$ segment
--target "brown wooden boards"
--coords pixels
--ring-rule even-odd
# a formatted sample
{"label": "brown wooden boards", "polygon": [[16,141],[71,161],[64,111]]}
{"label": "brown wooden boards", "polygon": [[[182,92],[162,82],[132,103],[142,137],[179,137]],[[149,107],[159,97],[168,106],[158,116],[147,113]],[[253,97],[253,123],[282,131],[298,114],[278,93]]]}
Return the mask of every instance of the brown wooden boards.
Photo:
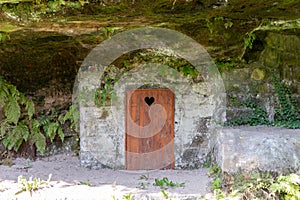
{"label": "brown wooden boards", "polygon": [[168,89],[137,89],[135,90],[127,90],[126,93],[126,135],[125,139],[126,161],[125,165],[128,170],[166,169],[170,169],[174,168],[174,92]]}

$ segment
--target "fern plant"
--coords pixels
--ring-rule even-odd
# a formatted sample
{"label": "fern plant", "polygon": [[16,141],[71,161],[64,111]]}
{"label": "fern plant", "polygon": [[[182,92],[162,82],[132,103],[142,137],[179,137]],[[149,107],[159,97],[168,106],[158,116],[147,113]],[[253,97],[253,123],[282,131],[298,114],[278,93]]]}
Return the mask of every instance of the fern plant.
{"label": "fern plant", "polygon": [[62,115],[58,116],[53,115],[51,116],[46,116],[38,117],[34,115],[35,111],[34,103],[30,100],[26,98],[24,94],[18,91],[16,87],[12,85],[5,82],[1,76],[0,79],[0,117],[2,112],[4,117],[0,118],[0,142],[2,141],[3,145],[9,150],[19,151],[18,150],[23,142],[29,142],[30,145],[35,145],[38,151],[42,153],[46,150],[46,138],[50,138],[51,143],[57,135],[58,135],[63,142],[64,138],[64,134],[62,129],[62,125],[67,121],[71,122],[71,126],[75,131],[78,130],[77,123],[79,116],[75,107],[73,106],[70,107],[68,112]]}
{"label": "fern plant", "polygon": [[3,120],[1,118],[0,125],[1,126],[0,130],[2,142],[7,149],[17,151],[23,142],[24,141],[30,141],[31,144],[36,146],[41,153],[45,148],[46,144],[45,140],[45,136],[41,133],[39,128],[39,124],[33,117],[35,110],[33,102],[27,98],[26,98],[24,94],[18,91],[16,87],[12,85],[5,82],[1,76],[0,79],[0,109],[4,114]]}
{"label": "fern plant", "polygon": [[270,190],[274,193],[272,194],[277,194],[274,196],[279,196],[280,199],[291,200],[299,200],[300,198],[300,176],[295,174],[291,174],[287,176],[281,176],[277,177],[277,179],[276,183],[275,183],[270,186]]}
{"label": "fern plant", "polygon": [[77,132],[79,131],[79,110],[77,106],[78,105],[71,105],[69,108],[69,109],[65,114],[61,115],[58,117],[58,121],[62,124],[66,123],[68,120],[70,123],[70,128]]}
{"label": "fern plant", "polygon": [[233,199],[246,199],[252,200],[256,199],[277,200],[300,200],[300,176],[294,173],[287,175],[278,175],[266,172],[253,171],[249,173],[225,174],[219,175],[218,178],[222,177],[223,184],[221,188],[213,189],[214,196],[208,198],[204,197],[204,199],[218,199],[222,200]]}

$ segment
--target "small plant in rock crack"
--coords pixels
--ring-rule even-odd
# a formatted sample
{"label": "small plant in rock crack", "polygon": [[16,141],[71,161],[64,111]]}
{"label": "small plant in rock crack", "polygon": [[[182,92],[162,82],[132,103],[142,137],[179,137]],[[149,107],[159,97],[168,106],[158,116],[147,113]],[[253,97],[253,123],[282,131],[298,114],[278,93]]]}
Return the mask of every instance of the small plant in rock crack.
{"label": "small plant in rock crack", "polygon": [[164,179],[155,179],[155,183],[152,185],[157,186],[158,186],[162,189],[168,189],[170,187],[184,187],[185,185],[185,183],[175,183],[171,181],[166,177],[162,178]]}
{"label": "small plant in rock crack", "polygon": [[20,189],[17,193],[16,191],[16,195],[19,194],[24,191],[29,191],[31,195],[32,193],[32,192],[41,188],[41,185],[47,184],[49,183],[52,176],[52,174],[49,174],[49,177],[47,181],[42,180],[39,178],[34,178],[30,177],[28,181],[25,176],[21,175],[18,178],[18,184],[20,184]]}

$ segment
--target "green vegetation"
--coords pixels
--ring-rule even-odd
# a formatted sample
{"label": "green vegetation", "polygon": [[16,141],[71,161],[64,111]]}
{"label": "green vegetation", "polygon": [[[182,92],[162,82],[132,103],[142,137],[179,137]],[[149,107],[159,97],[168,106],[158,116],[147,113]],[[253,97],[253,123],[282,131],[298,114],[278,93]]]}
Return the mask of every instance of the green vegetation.
{"label": "green vegetation", "polygon": [[0,108],[4,115],[0,122],[1,126],[1,132],[2,142],[6,148],[10,150],[13,149],[17,152],[23,141],[30,140],[31,144],[35,144],[39,151],[44,151],[46,144],[44,135],[40,131],[39,126],[40,126],[39,122],[35,119],[33,117],[35,111],[33,102],[26,98],[24,94],[20,93],[13,85],[7,83],[0,77]]}
{"label": "green vegetation", "polygon": [[13,15],[17,18],[24,19],[24,18],[28,19],[30,18],[34,19],[35,17],[37,20],[37,16],[52,13],[54,13],[66,11],[66,9],[72,10],[75,9],[80,9],[87,4],[89,4],[89,1],[82,0],[76,1],[54,0],[48,0],[44,1],[38,0],[8,0],[6,1],[0,1],[0,6],[2,3],[2,10],[8,13],[14,14]]}
{"label": "green vegetation", "polygon": [[[166,190],[171,187],[184,187],[185,185],[185,183],[175,183],[167,178],[168,177],[165,177],[161,179],[156,178],[154,181],[153,185],[155,186],[159,186],[163,193],[166,198],[167,194],[164,190]],[[149,175],[141,175],[140,178],[141,182],[140,180],[138,187],[137,185],[137,188],[142,189],[146,189],[149,185]]]}
{"label": "green vegetation", "polygon": [[134,200],[133,195],[132,197],[132,193],[128,193],[130,194],[124,195],[122,196],[122,200]]}
{"label": "green vegetation", "polygon": [[222,42],[226,49],[228,48],[228,41],[231,37],[230,30],[234,24],[230,19],[220,16],[216,17],[211,18],[213,19],[206,20],[207,22],[207,26],[211,35],[217,38]]}
{"label": "green vegetation", "polygon": [[27,142],[31,145],[35,145],[38,151],[42,153],[46,150],[46,138],[50,138],[51,143],[57,135],[63,142],[64,138],[64,134],[61,126],[68,120],[72,129],[76,130],[77,120],[79,116],[74,106],[71,106],[68,112],[59,116],[53,109],[50,116],[37,116],[35,113],[35,108],[34,104],[30,99],[26,98],[24,94],[18,91],[16,87],[6,82],[0,76],[0,114],[4,114],[0,119],[0,125],[1,141],[8,150],[18,151],[23,142]]}
{"label": "green vegetation", "polygon": [[40,189],[42,185],[50,183],[51,177],[53,175],[49,174],[49,177],[47,181],[44,181],[39,178],[34,178],[33,181],[31,176],[28,181],[26,178],[27,177],[22,176],[22,175],[18,177],[18,182],[20,189],[17,193],[16,191],[16,195],[22,193],[20,192],[29,191],[31,195],[33,191]]}
{"label": "green vegetation", "polygon": [[247,37],[245,38],[244,39],[244,47],[247,48],[251,49],[253,48],[253,44],[256,38],[256,36],[252,31],[251,33],[247,33]]}
{"label": "green vegetation", "polygon": [[161,179],[156,178],[155,181],[156,182],[152,185],[157,186],[158,186],[162,189],[168,189],[170,187],[184,187],[185,183],[175,183],[172,181],[171,181],[166,177],[165,177]]}
{"label": "green vegetation", "polygon": [[[285,176],[281,175],[272,174],[267,172],[259,172],[255,171],[251,172],[241,172],[236,174],[232,174],[220,173],[220,170],[215,170],[219,168],[214,166],[210,174],[214,178],[213,184],[218,183],[218,187],[214,188],[212,187],[214,199],[220,200],[231,199],[244,199],[251,200],[258,199],[275,200],[279,199],[290,200],[298,200],[300,197],[300,176],[293,173]],[[206,195],[203,199],[211,199],[211,196]]]}
{"label": "green vegetation", "polygon": [[[109,66],[105,67],[103,77],[102,76],[100,87],[96,91],[94,96],[94,100],[95,104],[99,107],[106,106],[110,105],[111,101],[115,99],[116,95],[114,89],[114,85],[124,74],[132,69],[136,66],[143,65],[149,63],[154,63],[167,66],[175,70],[189,81],[194,83],[201,82],[202,78],[199,73],[197,69],[185,60],[174,55],[166,55],[166,53],[148,49],[149,50],[141,50],[127,54],[122,56]],[[165,74],[170,72],[164,68],[160,68],[158,72],[161,76],[171,75],[173,74]]]}
{"label": "green vegetation", "polygon": [[275,183],[270,186],[270,189],[273,195],[279,197],[280,199],[284,199],[291,200],[296,199],[294,200],[300,199],[300,176],[295,174],[291,174],[287,176],[278,176]]}
{"label": "green vegetation", "polygon": [[105,37],[106,38],[110,38],[111,36],[115,31],[116,30],[112,27],[104,27],[102,30]]}
{"label": "green vegetation", "polygon": [[107,15],[110,15],[116,12],[124,12],[128,10],[128,5],[125,3],[115,2],[110,2],[87,0],[33,0],[0,0],[0,10],[8,14],[11,18],[15,20],[30,21],[40,21],[46,17],[54,17],[54,19],[56,15],[74,15],[84,13],[98,14],[99,13]]}
{"label": "green vegetation", "polygon": [[161,192],[164,198],[167,199],[173,200],[171,199],[173,198],[170,198],[168,193],[164,190],[161,190]]}
{"label": "green vegetation", "polygon": [[244,125],[248,125],[252,126],[261,125],[266,125],[270,124],[268,117],[267,111],[262,107],[256,103],[251,101],[244,102],[240,102],[238,101],[233,97],[231,97],[231,101],[237,106],[244,106],[248,108],[252,109],[252,115],[248,115],[248,116],[235,119],[224,124],[229,126]]}
{"label": "green vegetation", "polygon": [[211,184],[211,189],[213,190],[217,190],[221,189],[222,185],[220,184],[222,183],[221,178],[222,172],[221,168],[217,165],[212,165],[209,170],[209,174],[213,179],[213,180]]}
{"label": "green vegetation", "polygon": [[231,101],[234,105],[239,106],[244,106],[252,109],[252,115],[235,119],[224,124],[229,126],[242,125],[249,125],[253,126],[260,125],[268,125],[277,126],[294,129],[300,128],[300,109],[297,105],[297,101],[295,97],[294,99],[290,90],[277,76],[273,75],[273,84],[277,99],[279,105],[277,106],[273,122],[269,120],[268,114],[265,108],[254,102],[250,101],[245,102],[241,102],[237,101],[234,97],[231,97]]}
{"label": "green vegetation", "polygon": [[[132,194],[133,193],[127,193],[129,194],[124,194],[121,198],[120,200],[130,200],[134,200],[134,198]],[[115,200],[119,200],[116,196],[113,196],[112,199]]]}
{"label": "green vegetation", "polygon": [[276,112],[274,118],[274,122],[272,122],[272,125],[285,127],[288,128],[300,128],[300,109],[297,105],[297,99],[292,97],[292,94],[290,89],[285,84],[281,82],[279,78],[274,75],[273,76],[273,85],[280,105],[276,110]]}
{"label": "green vegetation", "polygon": [[137,187],[137,188],[142,189],[146,189],[149,184],[151,184],[147,181],[149,180],[149,175],[141,175],[140,177],[140,181],[138,186]]}
{"label": "green vegetation", "polygon": [[0,45],[3,41],[4,42],[8,39],[10,39],[10,37],[9,33],[1,33],[0,31]]}
{"label": "green vegetation", "polygon": [[211,189],[215,190],[220,189],[221,189],[221,179],[220,178],[216,178],[212,183],[211,185]]}
{"label": "green vegetation", "polygon": [[80,181],[79,183],[80,185],[84,185],[91,186],[90,180],[86,181]]}
{"label": "green vegetation", "polygon": [[236,59],[224,58],[217,58],[213,59],[215,64],[221,75],[225,72],[232,71],[232,70],[240,68],[245,65],[245,63],[239,59],[235,58]]}

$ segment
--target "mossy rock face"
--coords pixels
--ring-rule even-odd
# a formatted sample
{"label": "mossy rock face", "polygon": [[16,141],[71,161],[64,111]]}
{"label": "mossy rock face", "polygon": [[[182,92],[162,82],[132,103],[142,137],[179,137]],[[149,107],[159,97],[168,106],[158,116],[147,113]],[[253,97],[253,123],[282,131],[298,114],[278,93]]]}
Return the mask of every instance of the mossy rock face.
{"label": "mossy rock face", "polygon": [[300,61],[299,57],[300,53],[300,23],[297,21],[290,22],[288,21],[286,26],[284,21],[279,21],[275,27],[270,25],[264,26],[258,28],[252,32],[257,37],[253,43],[253,49],[247,48],[243,57],[247,62],[259,62],[267,71],[271,71],[280,74],[282,80],[283,79],[288,80],[294,83],[300,82],[300,67],[299,69]]}
{"label": "mossy rock face", "polygon": [[7,22],[0,22],[0,33],[3,32],[3,33],[7,33],[15,31],[20,28]]}
{"label": "mossy rock face", "polygon": [[265,76],[265,71],[262,69],[257,68],[253,70],[251,76],[252,79],[257,80],[263,80]]}
{"label": "mossy rock face", "polygon": [[299,32],[300,30],[295,29],[295,35],[282,32],[284,33],[269,32],[265,40],[268,47],[281,50],[281,51],[285,50],[291,52],[296,51],[300,51],[300,45],[299,47],[300,41],[300,40],[298,36],[297,37],[297,32]]}
{"label": "mossy rock face", "polygon": [[[248,82],[252,79],[250,77],[251,73],[249,68],[245,68],[241,69],[237,69],[232,71],[224,72],[222,76],[225,86],[226,90],[229,92],[245,92],[245,90],[248,86]],[[241,81],[242,79],[242,83]]]}
{"label": "mossy rock face", "polygon": [[260,59],[262,62],[264,66],[273,68],[277,68],[279,65],[280,61],[280,57],[279,52],[275,50],[270,48],[267,48],[263,51],[262,52],[260,56]]}
{"label": "mossy rock face", "polygon": [[[260,57],[260,59],[264,64],[267,67],[277,67],[283,63],[286,65],[291,66],[298,66],[300,63],[298,56],[300,53],[300,38],[296,35],[287,35],[283,33],[284,34],[270,32],[265,39],[266,44],[265,48]],[[300,28],[298,31],[300,32]]]}
{"label": "mossy rock face", "polygon": [[[295,81],[300,82],[300,77],[299,75],[300,71],[299,67],[300,63],[299,57],[300,53],[300,37],[297,35],[290,35],[270,32],[265,40],[266,44],[265,48],[262,52],[259,59],[263,64],[266,67],[271,69],[276,68],[280,68],[277,70],[281,75],[283,79],[291,80],[293,82]],[[300,28],[294,33],[300,33]]]}
{"label": "mossy rock face", "polygon": [[80,67],[80,61],[82,61],[88,53],[90,49],[83,48],[81,41],[85,41],[86,37],[93,38],[93,35],[81,36],[74,37],[52,32],[40,31],[42,32],[37,32],[29,30],[21,30],[10,33],[10,40],[7,40],[0,45],[0,64],[1,68],[0,75],[4,77],[9,82],[17,86],[20,91],[27,93],[33,93],[41,89],[55,86],[61,90],[71,92],[78,68]]}

